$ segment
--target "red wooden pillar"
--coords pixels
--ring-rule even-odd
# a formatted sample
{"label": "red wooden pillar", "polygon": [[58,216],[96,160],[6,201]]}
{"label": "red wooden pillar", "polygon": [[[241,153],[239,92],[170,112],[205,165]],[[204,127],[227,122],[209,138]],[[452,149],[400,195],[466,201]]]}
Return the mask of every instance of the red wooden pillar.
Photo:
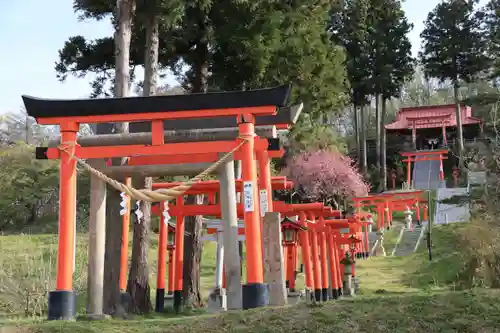
{"label": "red wooden pillar", "polygon": [[443,162],[443,156],[441,155],[439,155],[440,159],[439,158],[440,162],[440,180],[443,181],[444,181],[444,177]]}
{"label": "red wooden pillar", "polygon": [[319,258],[318,243],[318,236],[316,231],[312,230],[310,232],[310,238],[311,252],[313,264],[313,276],[315,289],[314,290],[314,294],[316,301],[321,301],[321,297],[322,293],[321,288],[322,288],[321,277],[321,267]]}
{"label": "red wooden pillar", "polygon": [[421,220],[420,207],[418,200],[415,204],[416,219],[418,224],[420,224]]}
{"label": "red wooden pillar", "polygon": [[285,247],[287,260],[286,261],[286,266],[285,268],[287,285],[290,292],[295,292],[295,263],[294,265],[295,259],[295,245],[291,244],[286,244]]}
{"label": "red wooden pillar", "polygon": [[322,301],[328,301],[328,297],[329,281],[328,271],[327,248],[326,237],[325,232],[318,233],[318,238],[320,250],[321,267],[322,293]]}
{"label": "red wooden pillar", "polygon": [[330,272],[332,283],[331,290],[333,299],[337,299],[339,295],[338,289],[339,291],[340,286],[338,278],[338,262],[336,261],[335,248],[334,236],[332,230],[328,230],[330,231],[326,233],[329,254],[330,260]]}
{"label": "red wooden pillar", "polygon": [[343,265],[340,264],[340,248],[338,243],[336,240],[336,236],[338,236],[338,233],[335,233],[332,238],[333,242],[334,253],[335,261],[337,269],[336,268],[337,273],[338,287],[338,293],[337,291],[338,296],[342,296],[342,287]]}
{"label": "red wooden pillar", "polygon": [[247,284],[242,286],[243,305],[243,309],[262,307],[267,305],[268,297],[268,287],[264,284],[262,240],[261,229],[261,221],[257,199],[257,170],[254,156],[255,152],[254,145],[254,139],[255,135],[254,126],[254,117],[250,115],[243,115],[243,122],[239,123],[239,136],[247,141],[240,150],[241,154],[242,171],[245,238],[247,253],[246,261],[247,265]]}
{"label": "red wooden pillar", "polygon": [[[300,241],[302,249],[302,261],[304,266],[305,274],[305,281],[306,287],[309,291],[313,291],[315,287],[313,277],[313,273],[311,256],[311,252],[309,231],[305,230],[300,232],[300,237],[301,241]],[[306,223],[306,218],[305,213],[301,212],[300,211],[299,218],[300,223],[304,226]]]}
{"label": "red wooden pillar", "polygon": [[70,157],[75,153],[77,133],[79,129],[78,123],[69,122],[60,125],[61,137],[61,145],[66,151],[61,153],[60,164],[59,207],[59,228],[58,247],[56,281],[56,290],[49,292],[48,299],[48,320],[55,320],[60,319],[67,320],[74,319],[76,314],[75,299],[75,294],[72,287],[74,265],[75,237],[76,215],[76,160]]}
{"label": "red wooden pillar", "polygon": [[[175,252],[174,265],[175,269],[174,298],[174,310],[177,312],[181,311],[182,307],[183,276],[184,244],[185,223],[183,214],[176,215],[175,243],[176,248]],[[185,197],[181,196],[176,199],[176,206],[180,208],[184,205],[184,198]]]}

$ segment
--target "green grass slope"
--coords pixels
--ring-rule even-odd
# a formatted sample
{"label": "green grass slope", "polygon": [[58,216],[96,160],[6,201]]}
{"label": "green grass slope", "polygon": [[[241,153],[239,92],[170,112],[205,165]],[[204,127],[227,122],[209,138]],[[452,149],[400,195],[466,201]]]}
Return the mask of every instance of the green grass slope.
{"label": "green grass slope", "polygon": [[[434,260],[429,263],[424,245],[418,252],[406,257],[373,257],[368,260],[358,260],[356,270],[360,283],[360,292],[355,298],[338,300],[317,306],[303,304],[279,308],[258,309],[250,311],[231,312],[216,316],[206,315],[173,318],[167,314],[133,318],[129,320],[110,320],[102,322],[50,322],[34,319],[17,320],[11,316],[0,320],[0,333],[28,333],[63,332],[86,333],[94,332],[105,333],[146,333],[191,332],[195,333],[226,332],[288,332],[391,332],[500,332],[499,302],[500,291],[492,289],[475,289],[467,291],[457,291],[456,285],[464,264],[458,247],[457,236],[467,228],[466,224],[452,224],[433,228]],[[10,262],[17,258],[18,263],[10,265],[17,268],[18,274],[27,274],[31,269],[20,269],[25,266],[44,267],[50,263],[55,252],[53,236],[8,236],[0,239],[0,245]],[[208,244],[204,251],[202,277],[205,294],[213,282],[215,257],[214,244]],[[76,284],[83,292],[86,255],[85,237],[79,237],[78,246]],[[154,268],[156,257],[156,242],[152,242],[151,261]],[[33,274],[29,281],[41,280]],[[153,287],[155,283],[153,269],[151,282]],[[47,299],[43,295],[43,305]],[[36,263],[43,259],[44,264]]]}
{"label": "green grass slope", "polygon": [[358,297],[351,300],[337,301],[314,307],[303,304],[290,307],[263,309],[212,316],[203,316],[174,319],[144,319],[140,320],[93,322],[49,322],[5,328],[4,332],[35,333],[63,332],[74,333],[92,333],[96,332],[107,333],[123,332],[132,333],[168,333],[172,332],[195,333],[229,332],[242,333],[272,333],[284,332],[289,333],[350,332],[354,333],[363,332],[371,333],[404,332],[448,333],[455,332],[500,332],[500,303],[498,303],[499,291],[477,290],[470,292],[451,292],[426,295],[410,294],[400,296],[372,297]]}

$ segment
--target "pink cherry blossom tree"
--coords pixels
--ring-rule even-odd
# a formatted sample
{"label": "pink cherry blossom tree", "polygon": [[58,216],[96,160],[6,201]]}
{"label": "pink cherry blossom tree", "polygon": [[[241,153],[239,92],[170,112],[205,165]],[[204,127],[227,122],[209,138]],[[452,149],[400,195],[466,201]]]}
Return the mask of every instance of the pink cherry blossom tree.
{"label": "pink cherry blossom tree", "polygon": [[363,178],[354,166],[354,162],[348,157],[341,154],[340,152],[327,150],[319,150],[302,152],[289,160],[283,173],[295,183],[295,188],[302,199],[309,201],[318,201],[333,205],[338,208],[338,203],[355,196],[361,196],[365,195],[369,192],[370,188],[369,184],[365,182]]}

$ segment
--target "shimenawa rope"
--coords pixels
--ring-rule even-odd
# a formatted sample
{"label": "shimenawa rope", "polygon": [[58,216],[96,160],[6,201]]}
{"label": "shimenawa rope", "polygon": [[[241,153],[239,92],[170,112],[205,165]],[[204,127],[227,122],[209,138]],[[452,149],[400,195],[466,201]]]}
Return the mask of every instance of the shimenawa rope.
{"label": "shimenawa rope", "polygon": [[81,159],[74,155],[75,143],[62,143],[59,148],[62,152],[66,153],[86,170],[119,191],[128,194],[131,199],[140,200],[151,202],[159,202],[172,200],[179,196],[184,194],[188,190],[195,184],[216,170],[220,165],[224,163],[241,147],[248,142],[248,139],[239,137],[242,140],[236,147],[222,157],[220,159],[198,175],[179,185],[169,189],[159,189],[154,191],[145,189],[139,190],[111,178],[100,171],[94,168]]}

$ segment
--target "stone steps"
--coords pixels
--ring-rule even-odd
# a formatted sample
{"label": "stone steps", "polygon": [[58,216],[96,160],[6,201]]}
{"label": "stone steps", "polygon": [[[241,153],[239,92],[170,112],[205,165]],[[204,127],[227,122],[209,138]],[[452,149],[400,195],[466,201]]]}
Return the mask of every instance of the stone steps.
{"label": "stone steps", "polygon": [[414,252],[415,247],[422,231],[422,227],[416,226],[412,229],[406,229],[403,231],[403,235],[400,242],[397,246],[394,252],[394,256],[405,256],[410,254]]}
{"label": "stone steps", "polygon": [[[436,189],[442,186],[440,179],[440,164],[438,160],[432,161],[426,160],[428,161],[418,161],[414,163],[412,178],[413,176],[413,185],[412,183],[414,189]],[[425,155],[424,157],[430,157],[433,155]]]}

